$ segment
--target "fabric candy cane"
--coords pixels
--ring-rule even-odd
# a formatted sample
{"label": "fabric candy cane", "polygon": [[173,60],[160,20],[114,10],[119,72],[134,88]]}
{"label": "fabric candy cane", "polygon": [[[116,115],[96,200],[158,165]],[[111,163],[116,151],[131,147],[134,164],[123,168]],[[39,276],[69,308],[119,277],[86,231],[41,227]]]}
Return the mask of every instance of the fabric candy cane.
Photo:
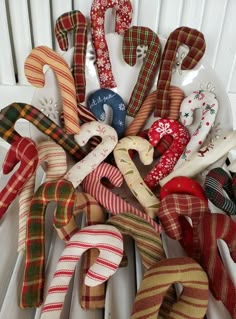
{"label": "fabric candy cane", "polygon": [[171,284],[178,282],[183,285],[183,290],[177,302],[172,307],[169,314],[166,318],[181,319],[202,319],[206,313],[208,304],[208,279],[206,274],[199,264],[189,257],[180,257],[178,258],[169,258],[158,262],[151,267],[144,275],[143,280],[134,301],[131,319],[146,319],[157,318],[165,293]]}
{"label": "fabric candy cane", "polygon": [[94,225],[92,226],[88,226],[74,234],[66,246],[59,260],[50,286],[48,292],[42,311],[41,319],[54,318],[60,318],[63,305],[70,281],[74,272],[77,262],[81,257],[84,252],[91,248],[95,248],[99,250],[99,255],[95,262],[88,271],[85,277],[85,284],[91,286],[95,286],[104,282],[115,273],[119,265],[123,255],[123,241],[122,236],[116,228],[110,225]]}
{"label": "fabric candy cane", "polygon": [[85,89],[86,85],[85,72],[85,59],[87,44],[87,24],[85,16],[79,11],[76,10],[62,14],[56,21],[55,28],[55,35],[57,40],[60,47],[63,51],[68,51],[68,35],[69,31],[74,31],[74,52],[73,73],[75,81],[76,95],[78,102],[82,103],[85,99]]}
{"label": "fabric candy cane", "polygon": [[36,145],[30,138],[24,137],[12,142],[11,146],[6,155],[2,166],[3,174],[9,174],[17,164],[20,163],[19,167],[13,174],[8,181],[6,186],[1,190],[0,195],[0,220],[4,215],[9,206],[16,197],[20,192],[25,184],[31,177],[34,173],[37,167],[38,163],[38,151]]}
{"label": "fabric candy cane", "polygon": [[57,53],[51,49],[47,47],[43,46],[38,47],[33,49],[29,55],[26,59],[25,64],[25,74],[29,82],[33,85],[37,87],[43,87],[45,82],[43,70],[43,65],[49,65],[53,70],[57,78],[62,98],[63,109],[66,132],[69,134],[74,134],[79,133],[80,129],[76,100],[76,94],[74,80],[68,65],[64,59]]}
{"label": "fabric candy cane", "polygon": [[233,319],[236,319],[236,290],[235,285],[222,262],[218,249],[217,240],[221,239],[225,241],[229,249],[232,258],[236,263],[236,241],[235,237],[236,231],[236,223],[231,217],[221,214],[209,214],[204,216],[200,221],[199,228],[199,232],[201,256],[201,264],[207,273],[209,278],[209,283],[211,291],[217,299],[222,301],[228,311]]}
{"label": "fabric candy cane", "polygon": [[101,88],[113,88],[117,86],[112,72],[112,68],[109,56],[109,52],[107,44],[105,37],[105,30],[104,26],[105,16],[106,11],[110,8],[115,8],[116,12],[116,24],[115,29],[118,34],[121,34],[130,27],[131,22],[132,18],[132,6],[130,0],[93,0],[90,13],[91,23],[91,28],[92,42],[95,50],[96,58],[96,64]]}
{"label": "fabric candy cane", "polygon": [[[230,215],[236,215],[236,208],[235,199],[232,186],[232,180],[228,173],[222,168],[220,167],[216,167],[218,168],[211,169],[206,176],[204,186],[207,198],[217,207],[221,209],[225,212]],[[225,197],[224,191],[225,191],[229,198]]]}

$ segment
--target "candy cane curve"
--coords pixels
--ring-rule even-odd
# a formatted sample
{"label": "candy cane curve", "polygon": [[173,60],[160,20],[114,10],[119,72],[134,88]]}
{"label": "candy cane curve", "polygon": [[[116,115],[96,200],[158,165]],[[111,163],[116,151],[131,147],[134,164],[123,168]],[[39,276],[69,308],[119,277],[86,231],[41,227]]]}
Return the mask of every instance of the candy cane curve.
{"label": "candy cane curve", "polygon": [[139,75],[127,106],[127,114],[131,116],[135,117],[141,106],[144,100],[152,86],[154,78],[157,72],[158,67],[160,60],[160,52],[161,50],[159,36],[150,29],[146,27],[140,26],[133,26],[124,32],[122,51],[124,60],[131,66],[134,66],[136,62],[137,58],[136,51],[139,45],[149,46],[145,56],[142,66],[140,70]]}
{"label": "candy cane curve", "polygon": [[62,57],[57,53],[51,49],[45,46],[39,46],[34,48],[26,59],[24,68],[27,79],[33,86],[40,87],[44,87],[45,80],[43,70],[44,65],[49,65],[54,72],[57,78],[62,98],[62,99],[65,127],[66,132],[70,134],[74,134],[79,133],[80,127],[77,109],[76,97],[76,93],[75,89],[74,80],[68,65]]}
{"label": "candy cane curve", "polygon": [[181,67],[184,70],[189,70],[194,68],[201,59],[205,53],[206,45],[205,40],[203,35],[200,31],[184,26],[182,26],[174,30],[170,35],[167,40],[164,51],[162,55],[162,59],[157,84],[157,102],[156,107],[154,112],[154,116],[164,118],[168,117],[169,113],[169,90],[171,79],[172,73],[172,69],[174,65],[176,58],[176,54],[178,49],[181,44],[185,44],[189,47],[189,51],[183,60]]}
{"label": "candy cane curve", "polygon": [[164,154],[153,169],[151,171],[144,179],[144,180],[148,187],[152,189],[157,186],[158,182],[162,179],[172,171],[177,161],[181,155],[189,140],[190,136],[188,130],[181,124],[175,120],[163,119],[159,119],[153,123],[151,127],[148,132],[149,140],[152,146],[156,146],[162,137],[166,135],[170,135],[173,136],[173,141],[170,147]]}
{"label": "candy cane curve", "polygon": [[100,254],[93,265],[88,271],[85,277],[85,284],[91,286],[95,286],[104,282],[115,273],[121,261],[123,254],[123,238],[119,231],[114,227],[110,225],[94,225],[92,226],[88,226],[74,234],[66,246],[59,260],[50,286],[48,292],[42,311],[41,319],[54,318],[60,318],[61,313],[65,297],[68,290],[68,286],[74,272],[77,262],[81,257],[84,252],[91,248],[95,248],[99,250]]}
{"label": "candy cane curve", "polygon": [[55,28],[55,35],[57,40],[60,47],[63,51],[68,51],[68,40],[67,33],[72,30],[74,31],[74,52],[73,73],[75,81],[76,95],[78,102],[84,102],[85,98],[85,89],[86,85],[85,72],[85,59],[87,44],[87,24],[85,16],[79,11],[76,10],[62,14],[56,21]]}
{"label": "candy cane curve", "polygon": [[141,161],[144,165],[148,165],[152,163],[153,159],[153,148],[149,142],[143,138],[138,136],[131,136],[129,137],[125,137],[120,140],[119,141],[113,152],[116,163],[117,166],[122,173],[127,184],[132,193],[140,203],[144,209],[147,214],[152,218],[156,217],[159,206],[159,200],[145,184],[137,168],[131,159],[129,152],[130,149],[137,151],[140,157]]}
{"label": "candy cane curve", "polygon": [[130,0],[94,0],[92,4],[90,13],[91,23],[91,28],[92,42],[95,50],[96,60],[96,64],[101,88],[113,88],[117,86],[112,72],[112,68],[109,56],[108,46],[105,37],[105,31],[104,27],[105,15],[106,11],[110,8],[114,8],[116,11],[116,25],[115,29],[118,34],[121,34],[130,27],[131,22],[132,18],[132,6]]}

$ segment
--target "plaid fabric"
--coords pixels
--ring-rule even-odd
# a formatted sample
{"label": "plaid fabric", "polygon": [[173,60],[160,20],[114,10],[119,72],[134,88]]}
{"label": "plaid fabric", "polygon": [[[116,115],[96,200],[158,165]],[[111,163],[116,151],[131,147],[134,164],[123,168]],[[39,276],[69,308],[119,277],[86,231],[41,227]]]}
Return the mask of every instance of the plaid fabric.
{"label": "plaid fabric", "polygon": [[[26,254],[26,258],[23,283],[21,293],[21,299],[20,304],[22,308],[37,307],[42,303],[43,298],[45,263],[45,231],[44,227],[46,208],[49,202],[56,201],[57,207],[53,223],[56,229],[64,228],[73,218],[73,212],[75,200],[75,192],[71,183],[64,180],[61,180],[42,184],[36,192],[31,202],[29,215],[27,223]],[[77,227],[75,223],[75,227],[77,231]]]}
{"label": "plaid fabric", "polygon": [[235,236],[236,232],[236,222],[229,216],[221,214],[207,214],[201,219],[199,225],[199,232],[201,256],[200,262],[202,266],[207,272],[209,279],[210,288],[216,299],[221,300],[231,315],[233,319],[236,319],[236,290],[235,285],[222,261],[221,257],[218,250],[217,240],[221,239],[225,241],[229,249],[232,258],[236,263],[236,240]]}
{"label": "plaid fabric", "polygon": [[[235,198],[233,192],[232,183],[232,179],[224,169],[220,167],[218,167],[209,171],[207,175],[206,175],[204,187],[205,187],[205,191],[206,195],[208,198],[214,205],[230,215],[236,215],[236,209]],[[224,191],[226,192],[229,198],[225,197]]]}
{"label": "plaid fabric", "polygon": [[[210,211],[208,207],[207,203],[197,197],[185,194],[172,194],[167,196],[161,200],[158,212],[158,217],[167,235],[173,239],[180,240],[181,245],[185,248],[186,252],[191,253],[190,257],[191,257],[199,261],[200,255],[200,251],[198,231],[198,226],[201,218],[205,215],[210,214]],[[181,223],[179,222],[179,218],[181,215],[190,217],[192,221],[192,227],[190,226],[186,229],[181,229]],[[185,240],[185,236],[188,236],[188,231],[192,231],[192,238],[193,242],[189,243]],[[190,249],[191,246],[192,252]]]}
{"label": "plaid fabric", "polygon": [[179,319],[182,318],[189,319],[191,318],[202,319],[206,313],[208,304],[208,279],[206,274],[199,264],[189,257],[178,257],[176,258],[169,258],[155,263],[144,275],[143,280],[134,301],[131,319],[158,318],[159,311],[164,296],[169,286],[177,281],[183,285],[183,290],[177,302],[172,307],[169,315],[163,318]]}
{"label": "plaid fabric", "polygon": [[157,85],[157,101],[156,108],[154,112],[154,116],[164,118],[168,117],[170,112],[170,104],[169,89],[171,80],[172,70],[175,62],[177,50],[181,44],[187,45],[190,49],[187,55],[184,59],[181,66],[182,70],[188,70],[194,68],[203,56],[205,52],[206,46],[204,37],[202,33],[195,29],[190,28],[185,26],[181,26],[183,27],[178,28],[172,32],[167,40],[163,53]]}
{"label": "plaid fabric", "polygon": [[77,101],[81,103],[85,101],[85,89],[86,85],[85,72],[85,60],[87,45],[87,24],[85,16],[79,11],[73,11],[62,14],[56,21],[55,28],[55,35],[59,44],[60,48],[64,51],[68,50],[68,42],[67,33],[72,30],[74,31],[74,52],[73,73],[75,82]]}
{"label": "plaid fabric", "polygon": [[7,153],[3,163],[2,169],[4,174],[7,174],[13,170],[16,165],[20,162],[20,164],[18,168],[13,174],[8,181],[6,186],[0,191],[0,219],[2,218],[6,211],[9,206],[16,197],[21,191],[25,184],[32,176],[37,168],[38,164],[38,153],[37,148],[35,144],[31,139],[24,137],[25,138],[20,138],[16,141],[13,141],[11,146]]}
{"label": "plaid fabric", "polygon": [[71,135],[66,134],[63,130],[36,108],[31,105],[22,103],[12,103],[1,110],[0,115],[0,137],[1,137],[10,144],[14,141],[19,140],[21,136],[14,130],[14,125],[18,119],[23,118],[29,121],[45,134],[52,138],[55,142],[61,146],[67,151],[77,160],[81,160],[86,154],[80,146],[76,143]]}
{"label": "plaid fabric", "polygon": [[138,26],[134,26],[125,31],[123,41],[123,55],[124,59],[129,65],[134,66],[136,62],[136,50],[139,45],[143,45],[148,46],[148,49],[138,77],[137,81],[130,98],[127,108],[127,114],[133,117],[137,114],[147,95],[152,86],[154,78],[155,78],[160,59],[160,41],[156,33],[155,33],[150,29],[146,27]]}

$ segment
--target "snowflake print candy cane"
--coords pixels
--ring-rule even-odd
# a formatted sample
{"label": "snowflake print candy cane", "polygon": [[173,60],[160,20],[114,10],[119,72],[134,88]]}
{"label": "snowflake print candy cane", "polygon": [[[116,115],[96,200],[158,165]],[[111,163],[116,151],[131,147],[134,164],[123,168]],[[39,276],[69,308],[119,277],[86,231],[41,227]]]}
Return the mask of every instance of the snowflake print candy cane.
{"label": "snowflake print candy cane", "polygon": [[133,117],[135,117],[148,93],[152,86],[154,78],[157,72],[157,70],[160,60],[160,41],[157,35],[150,29],[146,27],[138,26],[134,26],[125,31],[123,41],[123,55],[124,59],[129,65],[134,66],[136,62],[137,58],[136,52],[138,45],[142,45],[149,46],[141,68],[139,74],[138,78],[130,98],[127,109],[127,114]]}
{"label": "snowflake print candy cane", "polygon": [[77,101],[81,103],[85,101],[85,89],[86,85],[85,72],[85,57],[87,45],[87,24],[85,16],[79,11],[73,11],[62,14],[56,21],[55,28],[55,35],[59,44],[60,48],[64,51],[68,51],[68,35],[69,31],[74,31],[74,49],[73,76],[74,74],[76,93]]}
{"label": "snowflake print candy cane", "polygon": [[147,214],[152,218],[156,217],[159,205],[159,201],[157,198],[145,184],[138,170],[132,160],[129,154],[130,149],[137,151],[143,164],[148,165],[152,163],[153,159],[153,148],[149,142],[143,138],[138,136],[129,136],[121,139],[118,143],[114,150],[114,156],[117,166],[122,173],[127,184],[132,193],[140,203],[144,209]]}
{"label": "snowflake print candy cane", "polygon": [[202,109],[201,119],[198,126],[196,130],[193,134],[182,155],[178,161],[175,167],[176,168],[182,163],[187,160],[188,160],[191,155],[192,154],[199,150],[206,139],[215,120],[218,110],[218,102],[216,98],[214,93],[206,91],[201,90],[195,91],[190,95],[184,99],[181,105],[180,110],[180,116],[179,121],[185,126],[192,124],[194,110],[200,108]]}
{"label": "snowflake print candy cane", "polygon": [[27,58],[25,62],[25,74],[29,82],[34,86],[39,87],[43,87],[45,82],[43,70],[44,65],[49,65],[53,70],[57,78],[59,87],[61,92],[63,107],[65,127],[66,132],[72,134],[72,133],[76,134],[79,133],[80,129],[78,114],[77,110],[76,95],[74,80],[68,65],[64,59],[57,53],[51,49],[44,46],[40,46],[33,49]]}
{"label": "snowflake print candy cane", "polygon": [[106,281],[116,272],[123,257],[123,239],[121,233],[114,227],[110,225],[94,225],[92,226],[88,226],[77,232],[70,240],[67,244],[59,260],[50,286],[47,295],[42,311],[41,319],[51,319],[49,318],[59,319],[61,314],[65,297],[69,287],[69,284],[74,272],[78,261],[84,252],[91,248],[95,248],[99,250],[99,255],[94,263],[87,272],[85,279],[85,284],[92,287],[100,284]]}
{"label": "snowflake print candy cane", "polygon": [[100,84],[101,88],[113,88],[117,86],[112,72],[112,68],[109,56],[109,52],[108,47],[105,36],[105,30],[104,26],[105,16],[106,11],[110,8],[115,8],[116,12],[116,22],[115,31],[119,34],[121,34],[130,27],[131,22],[132,18],[132,6],[130,0],[94,0],[91,7],[90,18],[91,16],[91,32],[93,45],[95,50],[96,58],[96,63]]}
{"label": "snowflake print candy cane", "polygon": [[183,152],[186,146],[189,141],[190,137],[188,130],[181,124],[177,120],[163,119],[159,119],[153,123],[148,133],[149,139],[151,145],[156,146],[164,135],[170,135],[173,137],[173,141],[168,150],[164,154],[153,169],[151,171],[145,178],[144,180],[148,187],[152,189],[158,185],[159,181],[169,174],[173,169],[177,161]]}
{"label": "snowflake print candy cane", "polygon": [[164,118],[168,117],[169,113],[170,102],[169,97],[169,89],[171,81],[172,71],[176,58],[176,54],[180,45],[183,44],[189,46],[189,51],[183,60],[181,67],[184,70],[189,70],[194,68],[204,55],[206,46],[205,41],[203,34],[200,31],[184,26],[178,28],[172,32],[167,40],[164,51],[162,55],[162,59],[157,84],[157,102],[156,107],[154,112],[154,116]]}
{"label": "snowflake print candy cane", "polygon": [[97,120],[104,122],[106,119],[106,114],[104,110],[104,104],[108,105],[112,108],[113,114],[111,126],[115,129],[117,133],[119,138],[123,135],[125,128],[126,112],[126,108],[123,100],[120,95],[109,89],[99,89],[93,93],[88,97],[87,102],[88,107],[95,116],[96,116]]}
{"label": "snowflake print candy cane", "polygon": [[80,161],[73,166],[67,173],[64,177],[64,179],[69,180],[76,189],[85,177],[89,174],[112,152],[118,141],[117,133],[111,126],[94,121],[86,123],[81,126],[80,134],[74,136],[75,140],[80,146],[84,146],[92,136],[100,136],[103,140],[91,152]]}

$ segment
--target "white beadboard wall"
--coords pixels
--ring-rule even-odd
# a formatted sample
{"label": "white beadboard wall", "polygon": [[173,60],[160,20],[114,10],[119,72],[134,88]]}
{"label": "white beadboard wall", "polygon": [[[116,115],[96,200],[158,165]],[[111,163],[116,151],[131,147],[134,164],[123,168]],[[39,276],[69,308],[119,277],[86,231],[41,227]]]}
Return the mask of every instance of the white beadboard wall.
{"label": "white beadboard wall", "polygon": [[[131,0],[133,7],[133,19],[132,24],[147,26],[161,36],[167,38],[170,32],[179,26],[184,25],[195,28],[203,32],[205,36],[207,45],[206,56],[209,62],[216,72],[229,96],[234,116],[234,126],[236,129],[236,109],[234,112],[234,106],[236,102],[236,40],[235,36],[236,24],[235,14],[236,10],[236,0]],[[0,41],[1,45],[0,62],[0,108],[14,101],[19,101],[30,102],[33,94],[33,88],[29,86],[25,77],[23,68],[25,59],[33,47],[40,45],[46,45],[60,51],[54,37],[54,27],[57,17],[63,13],[74,9],[79,10],[89,19],[89,14],[92,0],[39,0],[0,0]],[[108,10],[106,17],[106,28],[107,32],[114,31],[114,11]]]}

